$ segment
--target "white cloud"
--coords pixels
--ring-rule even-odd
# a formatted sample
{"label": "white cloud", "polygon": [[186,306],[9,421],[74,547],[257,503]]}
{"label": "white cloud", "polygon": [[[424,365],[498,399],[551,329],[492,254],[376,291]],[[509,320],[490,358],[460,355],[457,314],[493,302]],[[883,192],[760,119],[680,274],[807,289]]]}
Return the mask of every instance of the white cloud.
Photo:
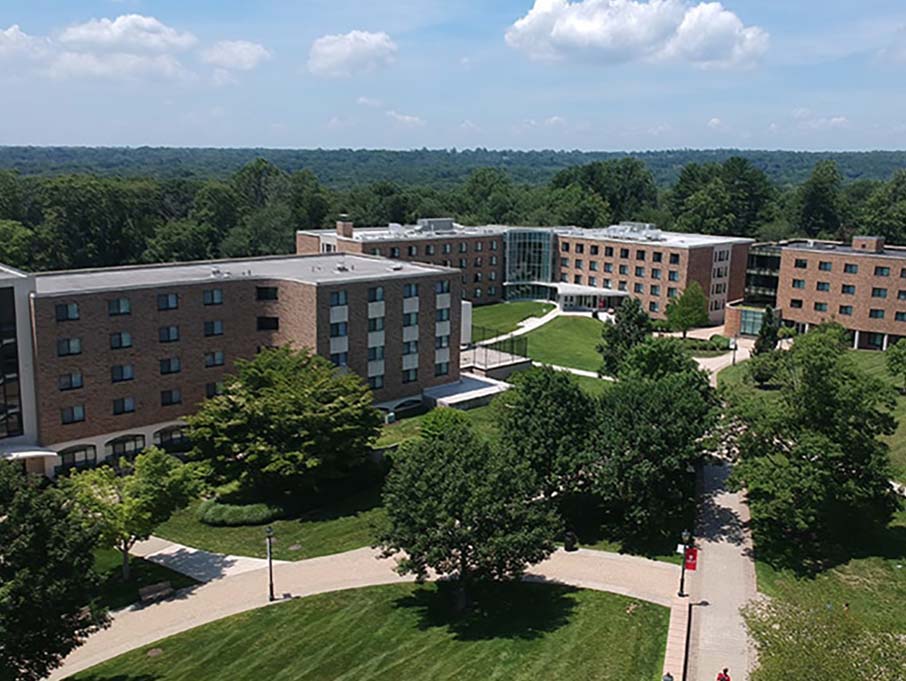
{"label": "white cloud", "polygon": [[357,101],[359,105],[371,108],[380,108],[383,106],[383,102],[381,100],[365,96],[360,96]]}
{"label": "white cloud", "polygon": [[467,132],[478,132],[482,129],[477,124],[470,120],[466,119],[461,122],[459,126],[460,129]]}
{"label": "white cloud", "polygon": [[64,52],[55,56],[48,65],[46,71],[47,75],[60,79],[76,77],[85,77],[103,79],[129,80],[145,77],[169,79],[182,79],[189,78],[191,74],[184,68],[180,61],[171,55],[159,55],[153,56],[124,53],[113,53],[101,55],[79,52]]}
{"label": "white cloud", "polygon": [[383,32],[375,33],[355,30],[343,35],[326,35],[316,40],[311,47],[308,63],[308,68],[311,73],[323,77],[347,77],[362,73],[369,73],[394,62],[399,48],[388,34]]}
{"label": "white cloud", "polygon": [[14,24],[5,30],[0,30],[0,57],[5,57],[15,55],[22,55],[32,57],[40,57],[45,53],[48,47],[47,41],[35,37],[27,34],[22,31],[19,25]]}
{"label": "white cloud", "polygon": [[753,61],[767,50],[769,35],[759,27],[745,27],[739,17],[716,2],[700,3],[693,6],[683,0],[536,0],[533,9],[509,28],[505,37],[509,46],[527,53],[530,58],[552,60],[577,57],[596,62],[610,64],[641,60],[678,60],[705,67],[738,65]]}
{"label": "white cloud", "polygon": [[807,108],[798,108],[793,110],[792,115],[800,130],[809,130],[820,131],[838,129],[847,127],[850,123],[847,117],[842,115],[824,116],[817,115]]}
{"label": "white cloud", "polygon": [[544,122],[544,124],[549,127],[561,127],[566,125],[566,119],[560,116],[554,116],[547,118]]}
{"label": "white cloud", "polygon": [[165,51],[186,49],[193,46],[197,41],[196,37],[188,32],[182,32],[166,25],[156,18],[135,14],[121,15],[113,20],[106,18],[92,20],[66,28],[60,35],[59,39],[61,43],[98,47],[130,50],[135,49],[143,49]]}
{"label": "white cloud", "polygon": [[238,81],[231,71],[222,68],[218,68],[213,71],[211,76],[213,84],[218,87],[223,87],[238,84]]}
{"label": "white cloud", "polygon": [[707,127],[711,129],[719,129],[723,127],[723,123],[721,119],[716,117],[712,117],[707,123]]}
{"label": "white cloud", "polygon": [[261,63],[272,58],[272,53],[261,44],[242,40],[236,41],[221,41],[202,51],[201,56],[205,63],[224,69],[244,71],[251,71]]}
{"label": "white cloud", "polygon": [[418,127],[423,127],[427,124],[423,119],[417,116],[400,113],[394,110],[389,110],[385,114],[399,124],[404,126],[413,128]]}

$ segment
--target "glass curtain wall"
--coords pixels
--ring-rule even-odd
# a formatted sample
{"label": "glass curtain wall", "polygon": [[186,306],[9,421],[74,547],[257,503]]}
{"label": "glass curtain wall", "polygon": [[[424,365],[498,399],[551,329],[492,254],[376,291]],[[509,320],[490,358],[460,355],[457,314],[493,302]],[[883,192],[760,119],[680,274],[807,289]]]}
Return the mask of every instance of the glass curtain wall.
{"label": "glass curtain wall", "polygon": [[540,229],[516,229],[506,232],[506,279],[508,299],[549,299],[553,292],[549,287],[537,285],[553,281],[554,233]]}
{"label": "glass curtain wall", "polygon": [[0,288],[0,439],[22,436],[23,432],[20,391],[15,297],[13,287]]}

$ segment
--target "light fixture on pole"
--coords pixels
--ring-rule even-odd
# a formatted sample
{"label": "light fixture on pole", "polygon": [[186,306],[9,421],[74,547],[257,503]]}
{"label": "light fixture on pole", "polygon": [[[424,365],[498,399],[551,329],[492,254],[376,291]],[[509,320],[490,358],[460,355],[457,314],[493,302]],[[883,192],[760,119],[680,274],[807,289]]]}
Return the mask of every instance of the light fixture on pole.
{"label": "light fixture on pole", "polygon": [[678,596],[682,598],[687,596],[684,586],[688,550],[691,537],[691,533],[687,530],[683,530],[681,537],[682,537],[682,543],[683,551],[681,571],[681,578]]}
{"label": "light fixture on pole", "polygon": [[265,532],[266,536],[267,554],[269,581],[269,601],[271,602],[275,601],[274,586],[273,571],[272,548],[272,544],[274,537],[274,531],[272,527],[268,526]]}

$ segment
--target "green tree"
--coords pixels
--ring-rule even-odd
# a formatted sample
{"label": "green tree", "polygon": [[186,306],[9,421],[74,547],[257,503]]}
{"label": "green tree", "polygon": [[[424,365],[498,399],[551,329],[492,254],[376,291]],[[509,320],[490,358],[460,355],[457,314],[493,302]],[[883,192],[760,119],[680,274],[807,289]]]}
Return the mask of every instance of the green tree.
{"label": "green tree", "polygon": [[143,261],[153,263],[205,260],[213,257],[217,246],[213,238],[213,230],[207,225],[203,225],[190,220],[178,220],[165,223],[158,228],[153,237],[149,240],[147,248],[143,256]]}
{"label": "green tree", "polygon": [[514,376],[513,388],[499,397],[497,408],[501,445],[517,459],[528,463],[535,473],[545,496],[549,498],[556,494],[574,490],[580,482],[582,469],[587,460],[583,456],[587,438],[592,426],[592,400],[579,386],[570,374],[545,367]]}
{"label": "green tree", "polygon": [[902,378],[906,383],[906,342],[900,341],[889,347],[885,357],[887,369],[891,376],[898,378]]}
{"label": "green tree", "polygon": [[607,376],[616,376],[623,360],[628,352],[636,345],[644,341],[651,333],[651,322],[638,299],[626,297],[616,311],[613,324],[603,324],[601,341],[596,349],[602,356],[603,362],[601,373]]}
{"label": "green tree", "polygon": [[443,438],[447,431],[457,426],[466,425],[470,422],[468,418],[461,410],[449,408],[437,408],[428,413],[423,419],[420,425],[419,434],[423,440],[428,441]]}
{"label": "green tree", "polygon": [[98,529],[80,524],[66,496],[57,488],[43,489],[37,479],[28,479],[14,463],[0,462],[0,678],[33,681],[43,679],[90,634],[107,623],[105,613],[84,610],[99,582],[94,566],[94,551]]}
{"label": "green tree", "polygon": [[193,444],[192,459],[210,462],[215,473],[225,480],[237,480],[244,489],[261,494],[290,491],[297,493],[315,488],[320,480],[342,477],[365,460],[384,420],[373,406],[372,394],[359,377],[353,374],[338,374],[329,361],[304,349],[297,351],[281,348],[260,352],[253,360],[237,362],[237,375],[227,380],[223,394],[204,402],[196,414],[188,417],[190,439]]}
{"label": "green tree", "polygon": [[732,213],[731,197],[724,184],[720,178],[716,178],[699,191],[691,195],[684,203],[681,211],[676,217],[675,226],[679,231],[721,235],[730,235],[736,223],[736,216]]}
{"label": "green tree", "polygon": [[754,354],[745,365],[749,376],[759,387],[763,387],[778,380],[784,367],[785,354],[783,351],[776,350],[769,352],[763,352],[758,354]]}
{"label": "green tree", "polygon": [[619,376],[621,380],[633,381],[643,379],[659,379],[672,374],[700,371],[698,365],[683,344],[678,339],[667,337],[647,338],[644,342],[634,346],[626,355],[620,367]]}
{"label": "green tree", "polygon": [[23,218],[22,192],[18,175],[16,172],[7,170],[0,170],[0,222],[5,221],[19,221]]}
{"label": "green tree", "polygon": [[192,209],[190,213],[190,218],[200,224],[209,226],[214,231],[214,247],[219,248],[220,243],[229,230],[239,225],[240,221],[239,208],[239,197],[231,185],[220,181],[209,181],[202,186],[195,195]]}
{"label": "green tree", "polygon": [[120,551],[122,558],[122,574],[124,581],[129,579],[129,552],[136,542],[148,539],[158,525],[168,520],[173,512],[186,505],[198,488],[191,470],[177,459],[154,447],[140,453],[132,463],[123,458],[118,470],[105,466],[79,472],[62,481],[63,488],[76,501],[86,526],[98,528],[103,543]]}
{"label": "green tree", "polygon": [[898,244],[906,243],[906,170],[899,170],[890,181],[876,189],[866,201],[861,215],[860,226],[860,233],[885,237],[889,242]]}
{"label": "green tree", "polygon": [[680,331],[685,339],[690,329],[707,325],[709,321],[707,299],[698,281],[692,281],[678,298],[670,301],[666,311],[668,326],[674,331]]}
{"label": "green tree", "polygon": [[330,198],[328,194],[320,185],[315,175],[309,171],[302,171],[293,174],[290,179],[289,200],[292,223],[296,229],[318,229],[322,227],[330,210]]}
{"label": "green tree", "polygon": [[0,220],[0,262],[16,268],[27,269],[31,268],[32,251],[34,239],[34,232],[19,222],[8,220]]}
{"label": "green tree", "polygon": [[840,235],[844,220],[845,208],[842,190],[843,179],[835,161],[827,160],[817,163],[810,177],[799,189],[796,215],[798,228],[807,235],[813,237],[824,235],[835,237]]}
{"label": "green tree", "polygon": [[244,218],[242,223],[228,232],[221,245],[222,254],[226,257],[249,257],[292,253],[295,248],[295,234],[291,229],[287,229],[291,219],[290,209],[285,203],[275,202],[261,209],[252,211]]}
{"label": "green tree", "polygon": [[240,214],[245,214],[262,209],[275,202],[285,197],[288,186],[288,179],[285,173],[275,165],[264,159],[259,158],[246,165],[233,176],[230,183],[237,196]]}
{"label": "green tree", "polygon": [[644,162],[635,158],[628,157],[619,159],[597,162],[564,170],[557,174],[550,184],[556,188],[564,188],[576,184],[597,193],[610,207],[613,221],[622,221],[636,219],[644,208],[655,204],[657,200],[657,190],[653,176]]}
{"label": "green tree", "polygon": [[767,306],[765,309],[759,333],[754,345],[753,354],[758,355],[772,352],[776,350],[779,339],[780,322],[771,306]]}
{"label": "green tree", "polygon": [[398,573],[415,575],[419,581],[426,579],[430,573],[456,580],[462,608],[467,604],[469,585],[478,580],[507,580],[521,577],[527,566],[542,561],[553,552],[557,523],[556,516],[538,496],[537,481],[528,463],[477,438],[466,423],[452,423],[441,438],[411,441],[405,445],[386,481],[383,494],[388,519],[378,541],[385,557],[398,556]]}

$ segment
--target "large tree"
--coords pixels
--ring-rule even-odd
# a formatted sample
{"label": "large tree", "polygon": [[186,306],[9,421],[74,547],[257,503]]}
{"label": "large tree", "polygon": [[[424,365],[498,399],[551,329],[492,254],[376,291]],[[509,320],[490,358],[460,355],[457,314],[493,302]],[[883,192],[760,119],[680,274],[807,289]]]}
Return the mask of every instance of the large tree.
{"label": "large tree", "polygon": [[906,343],[901,340],[889,347],[885,357],[887,370],[892,376],[906,381]]}
{"label": "large tree", "polygon": [[585,460],[583,453],[592,424],[593,401],[579,386],[570,374],[546,367],[517,375],[514,379],[514,387],[501,396],[496,405],[499,421],[501,445],[518,459],[527,462],[536,473],[543,492],[547,497],[574,489],[578,483]]}
{"label": "large tree", "polygon": [[149,538],[156,527],[170,518],[173,513],[187,503],[198,489],[191,470],[177,459],[156,448],[151,448],[138,455],[133,463],[122,459],[118,469],[108,466],[82,471],[63,481],[63,488],[73,498],[81,512],[86,526],[97,528],[102,542],[121,552],[123,580],[129,580],[129,552],[136,542]]}
{"label": "large tree", "polygon": [[860,229],[861,233],[885,237],[889,242],[899,244],[906,243],[906,170],[899,170],[889,182],[875,190],[865,203],[861,216]]}
{"label": "large tree", "polygon": [[43,489],[37,480],[27,478],[15,464],[0,461],[0,678],[34,681],[44,678],[91,633],[107,622],[104,613],[85,608],[92,598],[99,581],[94,569],[94,552],[98,528],[80,524],[69,499],[57,488]]}
{"label": "large tree", "polygon": [[385,483],[383,497],[388,519],[378,541],[385,557],[398,556],[398,572],[424,580],[431,574],[452,579],[458,584],[462,606],[466,603],[469,585],[478,580],[503,580],[520,578],[528,566],[542,561],[553,552],[557,523],[556,516],[539,496],[537,478],[527,462],[478,438],[465,423],[451,423],[442,437],[412,441],[404,445]]}
{"label": "large tree", "polygon": [[797,228],[810,237],[822,236],[838,237],[844,224],[844,218],[846,210],[842,191],[843,179],[835,161],[828,160],[817,163],[810,177],[799,189],[796,213]]}
{"label": "large tree", "polygon": [[602,338],[596,350],[602,355],[603,362],[601,373],[608,376],[616,376],[626,353],[651,335],[651,321],[638,299],[626,297],[616,311],[613,324],[605,323],[602,329]]}
{"label": "large tree", "polygon": [[619,379],[627,381],[634,381],[642,379],[659,379],[674,374],[686,372],[697,372],[699,367],[689,352],[679,340],[671,337],[660,337],[648,339],[632,348],[626,355],[620,368]]}
{"label": "large tree", "polygon": [[143,261],[152,263],[203,260],[208,259],[216,255],[215,233],[210,226],[198,223],[192,220],[177,220],[165,223],[157,229],[153,237],[149,240],[147,248],[143,256]]}
{"label": "large tree", "polygon": [[370,451],[370,444],[378,435],[383,420],[373,405],[372,394],[359,377],[353,374],[339,374],[329,361],[304,349],[296,351],[286,348],[262,351],[253,360],[237,362],[238,374],[227,381],[222,395],[206,401],[196,414],[187,418],[193,449],[190,455],[195,459],[210,462],[215,473],[224,479],[238,481],[242,487],[259,493],[312,490],[321,480],[340,477],[361,463]]}
{"label": "large tree", "polygon": [[6,264],[13,267],[26,269],[30,267],[32,258],[32,252],[34,241],[34,232],[19,222],[8,220],[0,220],[0,263]]}
{"label": "large tree", "polygon": [[753,354],[757,355],[772,352],[776,350],[779,339],[780,321],[774,311],[773,307],[767,306],[764,311],[762,322],[759,332],[754,345]]}
{"label": "large tree", "polygon": [[628,157],[620,159],[598,162],[566,169],[557,174],[552,181],[552,187],[563,188],[576,184],[597,194],[609,205],[614,222],[637,219],[645,208],[657,204],[657,189],[652,174],[644,162],[638,159]]}
{"label": "large tree", "polygon": [[684,339],[690,329],[707,325],[709,321],[709,317],[707,299],[701,285],[696,281],[692,281],[678,298],[671,300],[667,307],[666,314],[669,327],[674,331],[682,332]]}

